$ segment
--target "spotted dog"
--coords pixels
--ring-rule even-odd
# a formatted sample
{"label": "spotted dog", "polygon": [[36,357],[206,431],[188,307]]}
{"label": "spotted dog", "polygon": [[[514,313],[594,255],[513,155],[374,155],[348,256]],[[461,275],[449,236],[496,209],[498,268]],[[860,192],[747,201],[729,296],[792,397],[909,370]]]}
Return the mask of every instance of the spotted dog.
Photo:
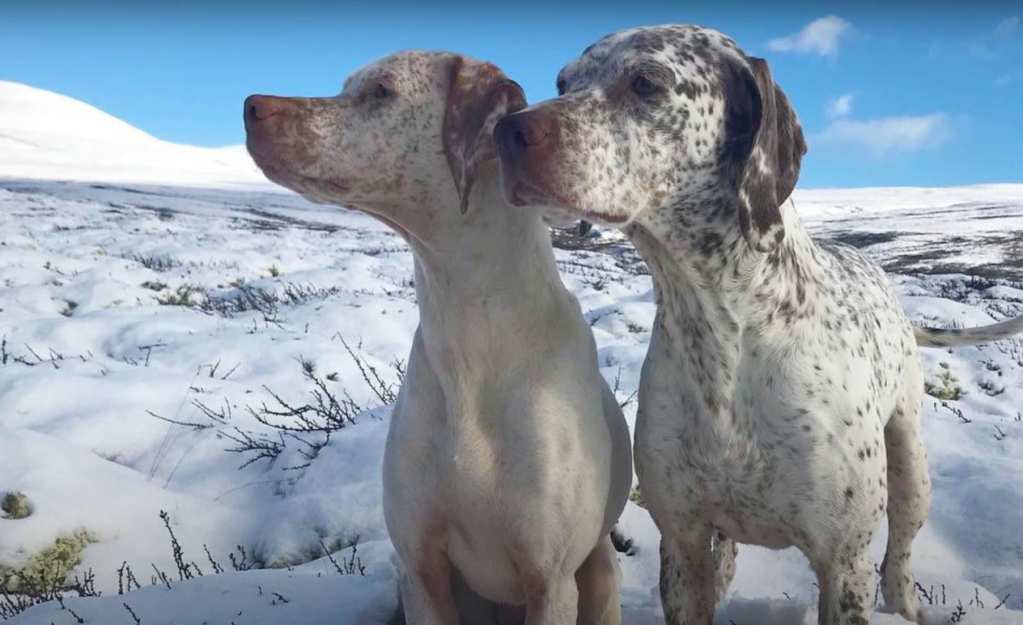
{"label": "spotted dog", "polygon": [[339,96],[322,98],[249,97],[244,104],[248,150],[267,177],[315,202],[361,210],[394,228],[412,247],[420,321],[393,413],[383,463],[385,523],[402,565],[400,620],[415,625],[474,625],[514,622],[530,625],[618,625],[620,572],[609,534],[625,505],[632,481],[631,444],[625,418],[598,368],[594,338],[577,301],[560,280],[547,226],[535,211],[510,210],[503,198],[492,130],[499,116],[525,107],[523,90],[493,65],[451,53],[404,51],[372,63],[348,78]]}
{"label": "spotted dog", "polygon": [[875,574],[868,547],[886,513],[890,530],[882,569],[882,593],[887,606],[913,622],[920,614],[910,563],[912,541],[925,521],[930,503],[930,484],[920,424],[923,377],[917,345],[975,344],[1021,331],[1023,319],[978,329],[947,331],[912,328],[885,273],[851,246],[813,241],[791,208],[784,205],[796,184],[806,145],[798,117],[763,59],[749,56],[722,33],[692,25],[666,25],[618,31],[597,41],[557,74],[558,96],[506,117],[496,126],[505,196],[514,206],[551,205],[589,222],[617,227],[628,236],[651,270],[658,311],[641,377],[634,449],[636,472],[650,513],[661,533],[660,591],[667,624],[708,625],[734,574],[738,542],[779,549],[795,546],[806,556],[819,582],[819,624],[856,625],[871,621]]}

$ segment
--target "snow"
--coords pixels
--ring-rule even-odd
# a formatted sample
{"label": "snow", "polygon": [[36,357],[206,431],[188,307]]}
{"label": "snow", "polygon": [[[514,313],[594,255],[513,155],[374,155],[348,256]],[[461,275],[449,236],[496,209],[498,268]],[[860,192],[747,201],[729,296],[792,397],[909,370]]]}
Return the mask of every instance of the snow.
{"label": "snow", "polygon": [[[21,85],[0,82],[0,426],[0,493],[22,491],[34,505],[31,517],[0,520],[0,564],[17,565],[60,535],[86,528],[94,537],[75,573],[93,572],[99,597],[77,597],[72,591],[9,619],[10,625],[89,624],[208,624],[383,624],[396,607],[395,561],[381,512],[380,464],[389,418],[389,402],[417,323],[410,251],[401,239],[367,216],[310,204],[263,180],[240,147],[210,149],[164,143],[78,101]],[[1023,391],[1023,341],[1011,340],[992,345],[923,352],[929,383],[957,387],[966,393],[944,402],[927,395],[923,421],[935,494],[932,512],[915,545],[913,567],[924,592],[928,623],[1023,623]],[[1023,184],[944,189],[799,190],[794,204],[815,233],[835,238],[872,235],[860,241],[879,261],[904,270],[891,276],[911,317],[920,323],[976,325],[1023,313],[1023,286],[992,275],[1015,278],[1012,231],[1023,229]],[[654,312],[650,279],[638,257],[612,233],[600,232],[582,249],[557,249],[559,268],[592,324],[603,373],[624,403],[636,389]],[[743,546],[730,595],[720,608],[716,623],[787,625],[816,622],[814,578],[800,553]],[[663,623],[657,596],[658,534],[645,510],[630,503],[618,527],[632,547],[621,555],[625,623],[641,625]],[[328,438],[314,433],[282,438],[253,414],[282,408],[271,393],[294,407],[316,402],[313,377],[339,400],[350,396],[352,420]],[[273,464],[253,453],[232,452],[246,436],[285,445]],[[203,572],[181,580],[161,512],[165,511],[186,560]],[[128,564],[142,586],[118,595],[118,570]],[[240,556],[239,546],[264,568],[235,571],[228,555]],[[886,537],[883,529],[872,546],[879,563]],[[905,622],[882,612],[873,621],[882,625]],[[624,409],[632,427],[636,406],[632,401]],[[324,556],[325,545],[344,574]],[[951,621],[960,602],[966,615]],[[211,557],[226,571],[215,575]]]}
{"label": "snow", "polygon": [[237,187],[264,186],[269,185],[241,146],[209,149],[171,143],[160,140],[90,105],[59,94],[17,83],[0,80],[0,170],[5,176],[41,179],[150,182]]}

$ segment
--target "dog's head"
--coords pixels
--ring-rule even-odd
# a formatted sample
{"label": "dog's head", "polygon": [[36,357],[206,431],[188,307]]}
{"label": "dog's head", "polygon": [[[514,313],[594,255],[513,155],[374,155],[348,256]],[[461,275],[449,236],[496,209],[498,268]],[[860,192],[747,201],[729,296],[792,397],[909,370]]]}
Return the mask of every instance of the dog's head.
{"label": "dog's head", "polygon": [[732,40],[718,32],[694,26],[667,25],[626,30],[606,36],[586,49],[581,57],[567,64],[556,77],[559,96],[505,117],[496,127],[505,197],[516,205],[557,205],[593,223],[621,226],[637,220],[670,218],[692,237],[692,244],[707,240],[709,230],[737,224],[751,249],[770,251],[785,236],[780,207],[795,187],[806,146],[800,124],[785,94],[774,82],[766,61],[743,54]]}
{"label": "dog's head", "polygon": [[407,51],[396,53],[363,67],[346,80],[341,94],[332,97],[299,98],[252,95],[244,101],[244,116],[248,151],[265,175],[271,180],[306,197],[310,201],[359,209],[389,221],[405,225],[434,217],[423,212],[460,207],[464,214],[480,164],[496,157],[491,130],[501,116],[522,109],[526,104],[522,88],[494,65],[447,52]]}

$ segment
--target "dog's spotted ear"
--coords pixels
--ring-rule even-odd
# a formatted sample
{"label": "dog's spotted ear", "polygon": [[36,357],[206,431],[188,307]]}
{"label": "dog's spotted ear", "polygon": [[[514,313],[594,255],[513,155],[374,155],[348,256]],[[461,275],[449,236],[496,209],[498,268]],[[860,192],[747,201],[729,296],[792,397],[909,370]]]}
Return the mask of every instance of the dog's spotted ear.
{"label": "dog's spotted ear", "polygon": [[443,130],[443,146],[453,180],[459,195],[461,214],[467,213],[469,200],[479,164],[497,156],[492,133],[494,126],[503,116],[523,109],[527,105],[522,87],[509,78],[498,68],[490,63],[468,61],[463,57],[457,56],[452,59]]}
{"label": "dog's spotted ear", "polygon": [[753,249],[763,252],[770,252],[783,240],[785,233],[780,206],[791,194],[797,184],[802,158],[807,149],[801,125],[786,95],[774,82],[767,62],[760,58],[748,57],[749,71],[736,68],[726,90],[727,105],[732,127],[729,131],[733,162],[738,166],[738,204],[740,225],[746,240]]}

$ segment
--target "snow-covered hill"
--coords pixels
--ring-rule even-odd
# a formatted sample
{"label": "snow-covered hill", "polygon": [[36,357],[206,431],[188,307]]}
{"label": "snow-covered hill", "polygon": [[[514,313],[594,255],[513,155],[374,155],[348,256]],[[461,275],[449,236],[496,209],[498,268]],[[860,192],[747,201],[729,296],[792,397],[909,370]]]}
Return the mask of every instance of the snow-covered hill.
{"label": "snow-covered hill", "polygon": [[266,181],[241,145],[210,149],[171,143],[160,140],[94,107],[63,95],[17,83],[0,81],[0,176],[45,179],[105,181],[110,182],[139,182],[229,186],[265,185]]}
{"label": "snow-covered hill", "polygon": [[[417,321],[410,254],[402,240],[368,217],[307,203],[263,180],[239,147],[208,149],[164,143],[80,102],[20,85],[0,82],[0,497],[20,491],[32,507],[29,517],[0,519],[0,568],[29,565],[59,537],[77,537],[86,545],[69,579],[82,582],[56,600],[22,611],[14,595],[0,593],[0,616],[14,625],[68,624],[375,625],[384,622],[396,605],[393,552],[381,519],[380,462],[391,404]],[[913,563],[931,623],[1023,623],[1023,340],[973,348],[925,351],[929,390],[923,417],[935,494],[931,517],[918,539]],[[798,191],[794,203],[817,234],[854,242],[899,271],[926,270],[929,275],[892,275],[912,319],[931,324],[980,324],[1023,312],[1023,285],[960,274],[1008,275],[1021,258],[1008,233],[1023,229],[1023,184],[974,188]],[[593,325],[602,369],[633,422],[635,391],[654,313],[650,277],[627,244],[599,243],[556,251],[562,275]],[[799,553],[742,547],[732,593],[719,612],[717,624],[793,625],[816,623],[814,578]],[[630,504],[618,528],[630,545],[621,554],[626,625],[662,624],[657,593],[657,531],[640,505]],[[332,433],[286,431],[301,422],[291,412],[332,427]],[[879,563],[885,537],[883,531],[873,545]],[[883,625],[903,622],[883,613],[874,620]],[[958,275],[936,275],[953,263]]]}

